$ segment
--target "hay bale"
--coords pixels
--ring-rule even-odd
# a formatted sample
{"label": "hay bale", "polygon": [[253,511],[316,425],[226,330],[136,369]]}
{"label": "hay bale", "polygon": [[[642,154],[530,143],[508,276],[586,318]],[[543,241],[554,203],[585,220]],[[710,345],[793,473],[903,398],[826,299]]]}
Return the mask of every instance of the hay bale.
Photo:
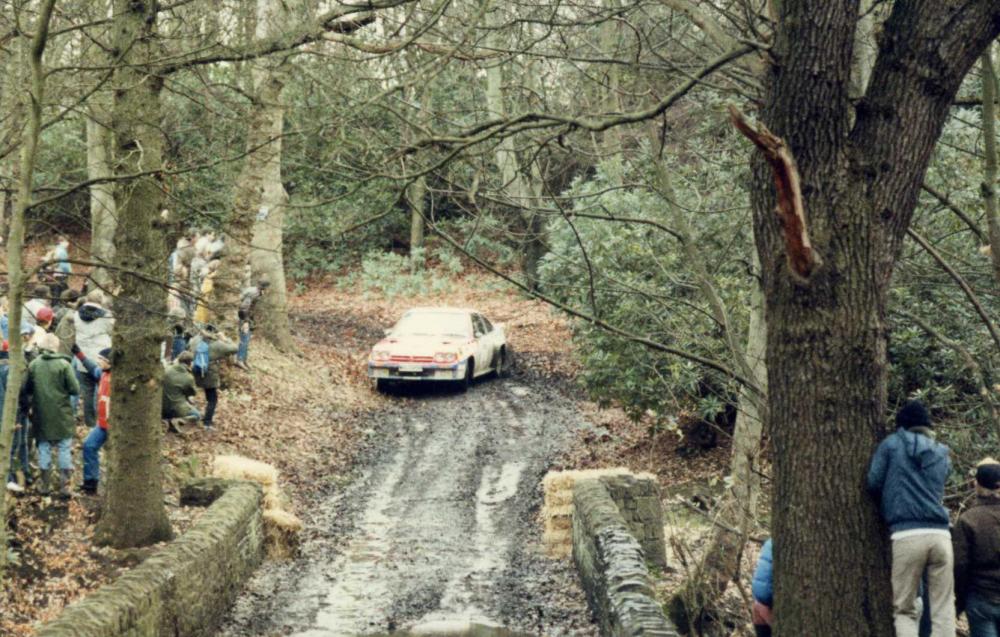
{"label": "hay bale", "polygon": [[542,482],[544,495],[541,516],[544,524],[543,543],[547,554],[554,558],[565,558],[572,553],[572,537],[573,489],[577,480],[630,474],[629,469],[622,467],[601,469],[557,471],[547,473]]}
{"label": "hay bale", "polygon": [[278,469],[266,463],[235,455],[223,455],[214,457],[212,468],[212,476],[220,478],[242,480],[247,480],[259,483],[265,488],[277,484],[278,478]]}
{"label": "hay bale", "polygon": [[303,526],[301,520],[291,513],[278,509],[264,511],[263,516],[265,535],[265,546],[267,554],[270,559],[285,559],[293,557],[297,554],[299,545],[299,533]]}

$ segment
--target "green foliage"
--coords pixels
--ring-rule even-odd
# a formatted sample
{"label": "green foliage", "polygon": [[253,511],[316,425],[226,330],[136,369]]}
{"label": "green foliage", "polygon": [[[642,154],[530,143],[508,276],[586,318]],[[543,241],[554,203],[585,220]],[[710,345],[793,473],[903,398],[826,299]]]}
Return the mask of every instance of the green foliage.
{"label": "green foliage", "polygon": [[395,253],[374,251],[366,254],[362,260],[360,269],[341,279],[339,284],[343,287],[351,287],[358,285],[368,292],[375,292],[391,298],[399,295],[410,296],[422,294],[444,293],[450,289],[451,281],[449,274],[456,274],[455,267],[461,268],[461,263],[449,258],[442,268],[426,268],[424,256],[418,252],[413,258]]}
{"label": "green foliage", "polygon": [[[669,232],[652,225],[570,216],[553,219],[549,227],[550,252],[542,262],[543,288],[554,296],[627,331],[687,352],[727,362],[731,359],[719,325],[711,317],[680,244]],[[582,320],[575,325],[575,338],[584,364],[583,382],[593,397],[605,405],[617,400],[633,418],[654,415],[659,427],[674,427],[674,415],[681,409],[696,411],[711,421],[732,401],[736,388],[726,379],[684,359],[663,354],[613,334]],[[578,179],[564,195],[573,199],[572,213],[646,220],[667,228],[674,226],[670,202],[650,186],[618,187],[622,183],[651,184],[648,158],[629,167],[600,165],[591,179]],[[746,328],[746,308],[750,279],[747,269],[749,244],[737,229],[738,217],[680,211],[697,230],[693,240],[714,276],[714,286],[731,312],[732,327],[742,343]],[[686,206],[699,200],[706,208],[723,203],[735,179],[709,179],[695,167],[678,164],[669,166],[677,185],[674,189],[675,203]]]}

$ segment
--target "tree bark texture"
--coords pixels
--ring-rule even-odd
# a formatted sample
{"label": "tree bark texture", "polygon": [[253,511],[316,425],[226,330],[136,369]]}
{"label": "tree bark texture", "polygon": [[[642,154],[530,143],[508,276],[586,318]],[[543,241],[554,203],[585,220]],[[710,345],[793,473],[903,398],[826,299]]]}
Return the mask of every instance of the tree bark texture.
{"label": "tree bark texture", "polygon": [[115,96],[111,121],[114,144],[114,170],[117,175],[152,173],[117,184],[114,199],[119,216],[115,244],[115,270],[120,291],[114,302],[115,324],[112,384],[113,408],[110,412],[106,504],[95,533],[97,542],[120,548],[143,546],[171,538],[172,531],[163,503],[160,411],[162,366],[159,358],[160,346],[166,332],[166,297],[162,282],[166,279],[167,235],[159,217],[164,194],[160,175],[163,141],[161,129],[160,97],[162,79],[150,72],[159,54],[156,37],[157,0],[115,0],[114,47],[124,53],[114,75]]}
{"label": "tree bark texture", "polygon": [[[96,262],[113,263],[115,252],[114,241],[117,225],[117,215],[114,196],[114,185],[109,182],[91,184],[90,190],[91,244],[91,259]],[[88,180],[105,179],[111,176],[112,172],[109,155],[110,133],[109,126],[110,110],[104,102],[104,96],[98,95],[93,98],[88,106],[89,113],[86,122],[87,156]],[[100,288],[109,289],[113,277],[107,268],[95,267],[89,275]]]}
{"label": "tree bark texture", "polygon": [[981,188],[988,228],[990,252],[995,284],[1000,288],[1000,212],[998,208],[996,188],[998,172],[998,162],[996,136],[996,99],[998,90],[997,79],[991,48],[989,46],[981,56],[982,93],[983,97],[982,114],[984,145],[983,180]]}
{"label": "tree bark texture", "polygon": [[[20,96],[24,100],[27,119],[20,150],[18,191],[10,224],[10,234],[8,238],[7,262],[9,290],[9,352],[10,362],[0,430],[0,456],[5,474],[8,467],[18,407],[19,393],[25,377],[24,343],[18,327],[21,322],[24,288],[27,278],[24,271],[23,256],[26,211],[32,198],[34,170],[37,158],[42,121],[42,106],[44,98],[45,79],[43,60],[55,0],[46,0],[39,6],[37,19],[32,26],[34,30],[29,49],[23,36],[17,38],[16,47],[20,58],[30,67],[30,89]],[[0,492],[0,581],[7,563],[7,515],[6,488]]]}
{"label": "tree bark texture", "polygon": [[853,115],[850,98],[852,50],[859,16],[857,0],[782,0],[776,7],[778,19],[762,117],[769,129],[786,141],[797,162],[809,232],[821,264],[805,278],[791,272],[777,215],[771,171],[758,156],[754,166],[752,200],[766,303],[769,416],[774,450],[773,533],[775,539],[776,633],[779,637],[892,636],[888,541],[874,501],[864,490],[864,476],[872,451],[886,430],[886,311],[889,283],[931,154],[961,80],[1000,27],[1000,4],[993,0],[897,0],[885,24],[867,90]]}
{"label": "tree bark texture", "polygon": [[[246,145],[248,153],[236,185],[233,210],[226,229],[228,250],[216,280],[215,305],[218,321],[226,328],[235,328],[241,288],[246,284],[245,269],[248,262],[254,277],[266,277],[271,284],[261,301],[257,332],[283,349],[294,349],[287,313],[287,295],[283,259],[283,228],[285,209],[288,197],[281,180],[281,162],[284,107],[282,100],[283,83],[280,64],[253,70],[253,101],[249,115]],[[286,13],[279,3],[259,0],[257,6],[256,39],[263,39],[280,31]]]}

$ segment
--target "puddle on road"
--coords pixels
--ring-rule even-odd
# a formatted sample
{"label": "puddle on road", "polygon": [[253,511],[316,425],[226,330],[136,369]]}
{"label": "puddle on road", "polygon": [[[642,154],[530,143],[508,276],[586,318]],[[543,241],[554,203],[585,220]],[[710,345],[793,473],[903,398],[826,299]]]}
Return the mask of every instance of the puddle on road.
{"label": "puddle on road", "polygon": [[443,620],[424,623],[404,631],[385,633],[374,637],[530,637],[526,634],[509,631],[501,626],[457,620]]}

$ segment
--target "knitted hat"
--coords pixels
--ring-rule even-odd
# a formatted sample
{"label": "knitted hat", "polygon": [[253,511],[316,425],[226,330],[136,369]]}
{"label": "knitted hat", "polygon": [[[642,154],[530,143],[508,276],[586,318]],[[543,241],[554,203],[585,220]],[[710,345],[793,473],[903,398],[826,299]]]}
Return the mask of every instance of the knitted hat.
{"label": "knitted hat", "polygon": [[49,322],[53,320],[54,316],[53,310],[47,306],[43,306],[37,311],[36,315],[36,319],[38,322],[45,323]]}
{"label": "knitted hat", "polygon": [[112,359],[112,348],[104,348],[98,352],[98,357],[106,360],[110,362]]}
{"label": "knitted hat", "polygon": [[975,476],[977,484],[983,488],[991,491],[1000,489],[1000,463],[991,459],[987,459],[987,461],[981,462],[977,467]]}
{"label": "knitted hat", "polygon": [[897,426],[908,430],[915,427],[933,427],[929,414],[923,403],[917,400],[910,400],[896,413],[896,422]]}

